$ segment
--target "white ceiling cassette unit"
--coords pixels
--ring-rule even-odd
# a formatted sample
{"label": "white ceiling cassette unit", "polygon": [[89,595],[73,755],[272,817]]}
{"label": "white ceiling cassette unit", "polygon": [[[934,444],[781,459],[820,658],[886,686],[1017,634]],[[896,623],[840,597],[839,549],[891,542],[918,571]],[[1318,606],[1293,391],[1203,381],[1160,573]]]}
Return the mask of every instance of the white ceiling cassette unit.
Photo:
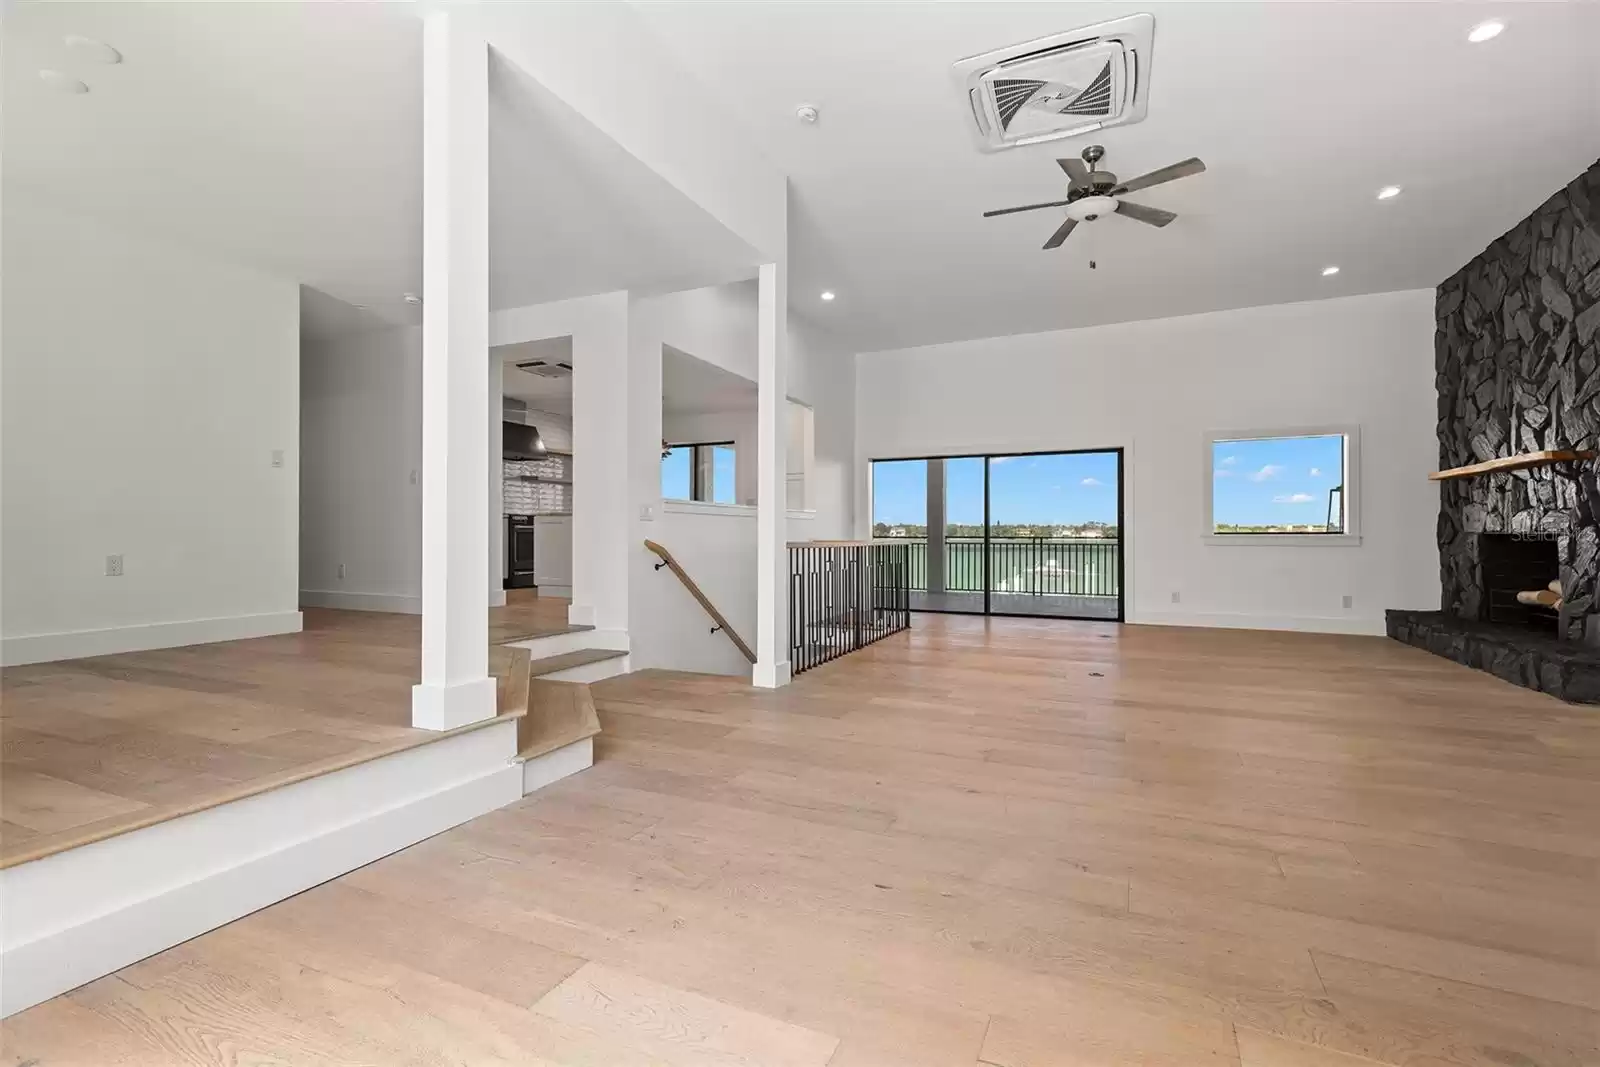
{"label": "white ceiling cassette unit", "polygon": [[1154,24],[1153,15],[1141,13],[997,50],[957,62],[954,71],[965,93],[980,146],[986,152],[1066,138],[1142,120],[1146,113]]}

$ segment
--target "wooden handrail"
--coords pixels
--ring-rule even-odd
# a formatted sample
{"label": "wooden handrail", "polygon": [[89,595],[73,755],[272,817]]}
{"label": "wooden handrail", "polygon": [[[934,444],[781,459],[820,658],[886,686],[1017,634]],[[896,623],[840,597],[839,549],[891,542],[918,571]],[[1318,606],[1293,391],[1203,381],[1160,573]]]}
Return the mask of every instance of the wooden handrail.
{"label": "wooden handrail", "polygon": [[646,538],[644,546],[659,557],[664,565],[672,571],[710,616],[716,624],[731,640],[748,661],[754,665],[757,658],[755,654],[741,638],[693,580],[665,547]]}

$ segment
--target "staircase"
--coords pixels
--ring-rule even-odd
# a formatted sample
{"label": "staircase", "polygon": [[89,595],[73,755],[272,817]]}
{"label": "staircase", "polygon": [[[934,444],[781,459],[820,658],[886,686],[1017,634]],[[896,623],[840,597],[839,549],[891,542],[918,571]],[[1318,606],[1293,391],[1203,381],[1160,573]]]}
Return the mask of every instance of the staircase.
{"label": "staircase", "polygon": [[588,683],[628,672],[627,650],[589,647],[589,627],[574,627],[563,633],[531,638],[491,648],[491,669],[497,681],[497,705],[500,715],[517,717],[517,761],[523,765],[523,795],[593,764],[592,739],[601,729]]}

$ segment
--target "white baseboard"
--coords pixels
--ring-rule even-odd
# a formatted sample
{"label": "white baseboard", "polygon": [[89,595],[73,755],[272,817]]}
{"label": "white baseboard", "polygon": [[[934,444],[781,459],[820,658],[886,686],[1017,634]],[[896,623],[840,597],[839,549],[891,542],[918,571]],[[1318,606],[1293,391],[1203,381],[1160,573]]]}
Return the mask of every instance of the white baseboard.
{"label": "white baseboard", "polygon": [[299,595],[301,607],[329,608],[390,613],[421,614],[421,596],[356,592],[332,590],[301,590]]}
{"label": "white baseboard", "polygon": [[789,685],[792,679],[791,663],[787,659],[775,662],[758,662],[753,665],[751,673],[752,685],[759,688],[779,688]]}
{"label": "white baseboard", "polygon": [[300,632],[303,626],[302,614],[297,610],[292,611],[164,622],[58,633],[15,636],[0,639],[0,665],[10,666],[63,660]]}
{"label": "white baseboard", "polygon": [[0,871],[0,897],[6,916],[0,960],[0,1013],[7,1016],[516,800],[522,795],[524,770],[515,763],[516,723],[503,721],[325,775]]}
{"label": "white baseboard", "polygon": [[568,585],[542,584],[537,585],[538,596],[570,599],[572,595],[572,587]]}
{"label": "white baseboard", "polygon": [[489,595],[489,603],[490,607],[502,607],[506,605],[507,601],[506,590],[502,587],[497,588],[491,588]]}
{"label": "white baseboard", "polygon": [[522,765],[522,793],[527,795],[593,765],[593,738],[587,738],[526,761]]}
{"label": "white baseboard", "polygon": [[1128,623],[1135,625],[1156,625],[1266,630],[1383,636],[1386,632],[1384,620],[1359,617],[1272,616],[1241,613],[1195,613],[1176,611],[1143,611],[1129,616]]}
{"label": "white baseboard", "polygon": [[573,625],[579,625],[596,626],[596,612],[594,606],[571,603],[568,609],[568,624]]}

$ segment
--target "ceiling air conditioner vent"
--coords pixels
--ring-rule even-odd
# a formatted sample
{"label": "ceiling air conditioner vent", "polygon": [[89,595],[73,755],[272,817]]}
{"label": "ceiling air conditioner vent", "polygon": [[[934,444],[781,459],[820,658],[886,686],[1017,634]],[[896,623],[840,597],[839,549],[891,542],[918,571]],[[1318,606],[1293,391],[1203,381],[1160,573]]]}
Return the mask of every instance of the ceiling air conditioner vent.
{"label": "ceiling air conditioner vent", "polygon": [[991,151],[1071,137],[1114,126],[1140,122],[1146,115],[1154,16],[1138,14],[971,57],[956,64],[954,70],[965,94],[981,149]]}
{"label": "ceiling air conditioner vent", "polygon": [[572,373],[572,364],[558,361],[537,360],[515,363],[517,368],[535,376],[550,378],[569,378]]}

